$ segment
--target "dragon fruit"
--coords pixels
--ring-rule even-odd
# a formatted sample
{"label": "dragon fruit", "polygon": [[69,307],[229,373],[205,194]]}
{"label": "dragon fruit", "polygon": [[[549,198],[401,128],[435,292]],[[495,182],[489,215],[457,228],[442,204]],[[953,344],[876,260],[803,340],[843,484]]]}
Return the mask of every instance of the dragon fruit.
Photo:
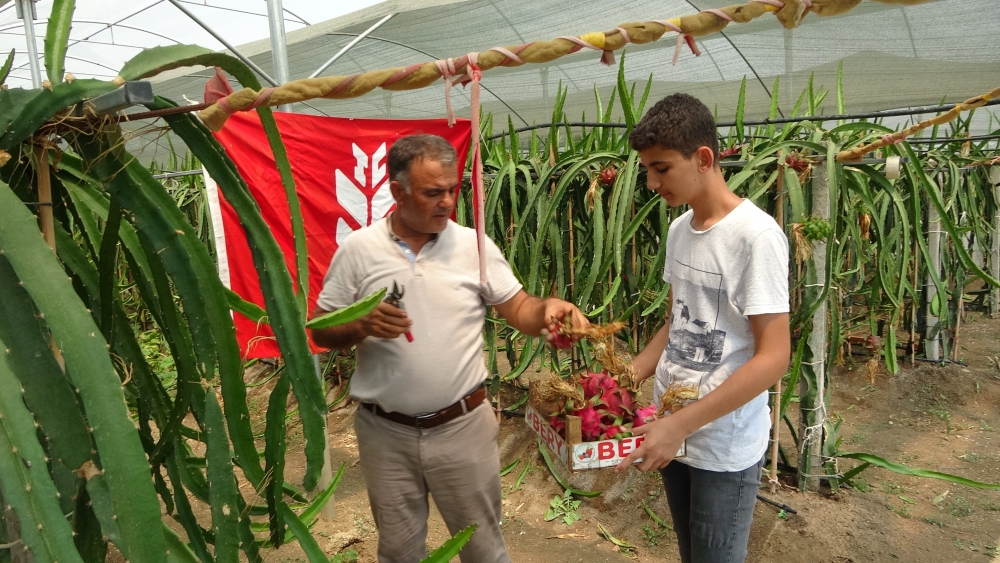
{"label": "dragon fruit", "polygon": [[589,398],[594,396],[601,395],[603,391],[617,389],[618,385],[616,381],[604,372],[597,373],[590,372],[581,380],[584,396]]}
{"label": "dragon fruit", "polygon": [[569,315],[564,320],[553,319],[551,323],[545,328],[541,329],[540,334],[549,344],[555,348],[560,349],[570,348],[573,344],[574,340],[572,336],[566,333],[565,328],[572,325]]}
{"label": "dragon fruit", "polygon": [[653,421],[656,417],[655,415],[657,410],[655,405],[651,405],[636,410],[633,419],[633,427],[639,427],[645,424]]}
{"label": "dragon fruit", "polygon": [[587,406],[572,413],[581,418],[581,428],[582,438],[589,441],[598,439],[602,431],[601,416],[594,406]]}
{"label": "dragon fruit", "polygon": [[551,417],[549,422],[552,427],[559,433],[559,435],[565,439],[566,435],[565,428],[565,419],[557,415]]}

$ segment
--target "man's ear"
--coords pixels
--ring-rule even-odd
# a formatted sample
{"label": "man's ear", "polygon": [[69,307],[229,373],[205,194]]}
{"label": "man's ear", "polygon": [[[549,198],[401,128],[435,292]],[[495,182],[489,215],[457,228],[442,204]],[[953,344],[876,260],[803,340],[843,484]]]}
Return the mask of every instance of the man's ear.
{"label": "man's ear", "polygon": [[396,202],[398,208],[401,204],[406,194],[403,186],[399,182],[395,180],[390,180],[390,189],[393,196]]}
{"label": "man's ear", "polygon": [[702,146],[697,149],[695,154],[698,160],[699,171],[708,171],[715,166],[715,155],[713,149],[707,146]]}

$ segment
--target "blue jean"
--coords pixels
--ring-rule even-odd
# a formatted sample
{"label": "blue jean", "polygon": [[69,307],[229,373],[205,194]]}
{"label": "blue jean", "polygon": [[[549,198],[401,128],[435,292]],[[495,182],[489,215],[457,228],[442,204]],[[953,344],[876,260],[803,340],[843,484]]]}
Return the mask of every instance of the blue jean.
{"label": "blue jean", "polygon": [[717,472],[694,468],[675,460],[659,471],[662,476],[683,563],[741,563],[745,561],[756,496],[760,482],[762,461],[744,470],[733,472]]}

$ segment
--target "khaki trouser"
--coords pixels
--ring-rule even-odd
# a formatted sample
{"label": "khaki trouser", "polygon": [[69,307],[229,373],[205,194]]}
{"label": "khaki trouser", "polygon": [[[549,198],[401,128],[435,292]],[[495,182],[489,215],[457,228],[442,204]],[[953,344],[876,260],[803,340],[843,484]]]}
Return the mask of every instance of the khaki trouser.
{"label": "khaki trouser", "polygon": [[421,429],[389,421],[363,408],[356,410],[355,425],[362,470],[375,522],[379,532],[378,563],[416,563],[426,557],[426,539],[430,492],[452,536],[474,522],[478,527],[460,554],[462,563],[510,563],[500,527],[502,504],[498,443],[498,424],[490,408],[482,405],[468,413],[435,428]]}

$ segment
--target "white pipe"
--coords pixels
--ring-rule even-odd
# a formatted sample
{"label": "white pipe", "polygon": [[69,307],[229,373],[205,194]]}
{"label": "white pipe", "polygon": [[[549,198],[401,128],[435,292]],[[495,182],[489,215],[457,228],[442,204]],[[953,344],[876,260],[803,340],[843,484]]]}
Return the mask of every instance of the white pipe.
{"label": "white pipe", "polygon": [[[267,0],[268,14],[273,71],[279,84],[284,84],[290,81],[289,67],[282,4],[282,0]],[[277,111],[292,112],[291,104],[283,104],[277,107]]]}
{"label": "white pipe", "polygon": [[263,78],[272,86],[279,86],[278,82],[270,76],[248,58],[241,53],[215,31],[186,8],[177,0],[168,0],[192,20],[203,28],[237,57]]}
{"label": "white pipe", "polygon": [[35,14],[34,5],[32,0],[16,0],[17,4],[17,8],[24,23],[26,47],[28,52],[30,70],[33,88],[37,89],[41,87],[41,73],[38,61],[38,56],[36,38],[34,31],[34,22]]}
{"label": "white pipe", "polygon": [[309,78],[316,78],[334,62],[337,60],[359,42],[394,16],[395,14],[390,13],[355,38],[345,46],[337,53],[310,75]]}

